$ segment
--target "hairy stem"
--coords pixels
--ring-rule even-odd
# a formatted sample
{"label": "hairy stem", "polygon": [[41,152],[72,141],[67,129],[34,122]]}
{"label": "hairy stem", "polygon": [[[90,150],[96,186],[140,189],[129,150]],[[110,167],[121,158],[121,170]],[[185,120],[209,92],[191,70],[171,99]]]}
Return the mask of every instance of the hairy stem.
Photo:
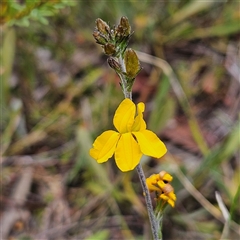
{"label": "hairy stem", "polygon": [[[125,98],[128,98],[132,100],[132,91],[128,91],[127,82],[127,80],[125,79],[123,74],[121,74],[120,77],[123,90],[123,91]],[[121,67],[122,73],[125,73],[126,71],[126,70],[123,57],[122,56],[121,54],[118,59],[118,61]]]}
{"label": "hairy stem", "polygon": [[158,240],[158,227],[156,219],[154,213],[151,200],[150,194],[146,184],[146,180],[141,164],[138,164],[136,168],[139,176],[140,182],[142,186],[143,191],[145,198],[147,209],[151,226],[153,237],[154,240]]}

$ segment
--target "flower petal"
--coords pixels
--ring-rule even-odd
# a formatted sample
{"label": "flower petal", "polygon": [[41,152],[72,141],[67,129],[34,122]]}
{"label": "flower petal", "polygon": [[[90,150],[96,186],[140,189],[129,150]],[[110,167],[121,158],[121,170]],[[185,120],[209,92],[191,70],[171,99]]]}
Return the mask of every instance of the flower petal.
{"label": "flower petal", "polygon": [[160,179],[166,182],[170,182],[174,179],[173,178],[170,174],[165,171],[161,171],[160,173],[159,171],[159,175]]}
{"label": "flower petal", "polygon": [[151,131],[147,130],[142,130],[144,131],[137,132],[133,132],[133,134],[136,138],[143,154],[157,158],[159,158],[163,156],[167,151],[165,144],[158,138],[156,134]]}
{"label": "flower petal", "polygon": [[174,192],[171,192],[168,194],[171,199],[175,201],[176,201],[176,196]]}
{"label": "flower petal", "polygon": [[89,153],[98,163],[102,163],[107,161],[109,158],[113,156],[120,134],[114,131],[111,130],[103,132],[100,136],[99,135],[96,139],[93,144],[93,148],[91,148]]}
{"label": "flower petal", "polygon": [[124,99],[120,104],[115,113],[113,120],[114,125],[119,132],[119,133],[123,133],[130,132],[133,124],[136,110],[136,107],[134,103],[129,99]]}
{"label": "flower petal", "polygon": [[173,206],[174,208],[175,204],[174,200],[170,199],[169,197],[164,194],[161,194],[160,197],[162,199],[168,203],[172,208]]}
{"label": "flower petal", "polygon": [[124,133],[126,134],[122,134],[120,139],[117,145],[115,153],[115,160],[118,167],[122,172],[133,170],[138,164],[142,155],[138,144],[134,138],[131,133]]}
{"label": "flower petal", "polygon": [[132,131],[141,131],[146,129],[146,124],[143,118],[143,113],[145,109],[145,104],[141,102],[139,104],[138,102],[137,108],[137,112],[138,114],[135,119],[132,127]]}

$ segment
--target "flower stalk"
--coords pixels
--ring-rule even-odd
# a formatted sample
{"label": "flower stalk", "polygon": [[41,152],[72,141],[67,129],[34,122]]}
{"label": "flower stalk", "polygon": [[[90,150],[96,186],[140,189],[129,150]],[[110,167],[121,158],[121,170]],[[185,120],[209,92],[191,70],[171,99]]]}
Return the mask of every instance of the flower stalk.
{"label": "flower stalk", "polygon": [[140,181],[143,191],[144,196],[145,198],[148,214],[150,222],[153,238],[155,240],[161,239],[163,238],[159,238],[159,233],[157,219],[155,216],[153,209],[152,203],[151,201],[151,197],[146,183],[146,179],[141,165],[142,164],[138,164],[138,165],[136,168]]}
{"label": "flower stalk", "polygon": [[[159,238],[159,232],[157,219],[155,216],[153,209],[150,193],[147,186],[146,182],[146,178],[144,172],[140,163],[139,163],[136,168],[139,178],[142,188],[146,203],[147,209],[148,214],[152,232],[153,238],[155,240],[161,239],[163,238]],[[122,74],[118,74],[121,80],[121,84],[124,96],[124,97],[129,99],[132,100],[132,90],[133,89],[129,88],[127,78]],[[118,59],[118,63],[120,66],[122,72],[126,72],[125,63],[124,65],[124,60],[121,55],[120,55]]]}
{"label": "flower stalk", "polygon": [[[90,148],[90,155],[97,160],[97,162],[102,163],[106,161],[114,155],[117,166],[123,172],[132,170],[136,168],[140,181],[145,199],[151,227],[154,240],[162,239],[162,224],[163,210],[167,203],[173,205],[175,200],[173,190],[166,181],[171,181],[172,179],[169,174],[164,174],[146,179],[140,161],[142,154],[148,155],[154,157],[159,158],[165,154],[167,150],[163,142],[158,138],[156,134],[146,129],[146,124],[143,118],[143,114],[145,107],[144,103],[137,104],[137,115],[135,114],[136,108],[132,100],[132,87],[136,77],[141,69],[139,60],[134,50],[130,48],[127,48],[129,40],[132,34],[130,25],[126,17],[122,17],[119,24],[111,29],[107,23],[100,19],[96,19],[96,28],[93,35],[97,43],[101,45],[105,54],[109,56],[108,61],[109,66],[114,69],[120,79],[120,84],[125,98],[119,106],[115,113],[113,121],[115,127],[118,131],[109,130],[102,133],[95,141],[91,150]],[[157,207],[154,214],[150,193],[149,192],[155,190],[159,198],[157,202]],[[163,184],[160,180],[164,180]],[[158,183],[162,185],[157,185]]]}
{"label": "flower stalk", "polygon": [[[152,204],[151,199],[150,193],[147,186],[146,182],[146,178],[144,174],[144,172],[140,163],[136,166],[136,169],[139,177],[146,203],[148,215],[149,217],[151,227],[153,238],[155,240],[161,239],[163,238],[159,238],[159,232],[157,218],[156,218],[154,213]],[[121,83],[122,88],[124,96],[129,99],[132,100],[132,93],[131,89],[129,92],[129,88],[127,83],[127,79],[125,79],[123,75],[120,75]],[[122,71],[125,72],[125,67],[123,59],[120,57],[119,56],[118,62],[121,67]]]}
{"label": "flower stalk", "polygon": [[162,239],[162,231],[163,213],[168,203],[171,207],[175,207],[176,196],[174,192],[174,188],[172,187],[170,183],[172,182],[173,178],[170,174],[165,171],[162,171],[158,174],[154,174],[147,178],[146,180],[147,188],[148,188],[150,192],[155,192],[156,199],[156,205],[155,214],[158,231],[158,235],[159,239]]}

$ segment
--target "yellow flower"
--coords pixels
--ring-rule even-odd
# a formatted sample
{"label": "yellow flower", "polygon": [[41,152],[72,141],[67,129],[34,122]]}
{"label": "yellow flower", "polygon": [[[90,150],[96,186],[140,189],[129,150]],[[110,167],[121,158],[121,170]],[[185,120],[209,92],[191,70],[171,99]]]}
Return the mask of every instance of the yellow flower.
{"label": "yellow flower", "polygon": [[175,206],[176,196],[174,192],[174,188],[168,183],[166,184],[160,181],[159,180],[158,184],[162,191],[162,192],[159,196],[159,198],[164,200],[164,202],[166,202],[173,207]]}
{"label": "yellow flower", "polygon": [[158,174],[153,174],[149,177],[146,180],[147,185],[150,192],[156,191],[160,191],[162,189],[159,189],[159,184],[161,181],[161,184],[165,184],[171,182],[173,178],[170,174],[165,171],[162,171]]}
{"label": "yellow flower", "polygon": [[162,171],[158,174],[154,174],[149,177],[146,179],[146,183],[150,192],[155,192],[157,197],[157,201],[160,206],[160,208],[163,208],[165,204],[166,203],[167,203],[173,207],[175,206],[176,196],[173,188],[170,184],[173,178],[170,174],[165,171]]}
{"label": "yellow flower", "polygon": [[135,117],[136,111],[136,107],[134,103],[129,99],[124,99],[120,104],[116,111],[113,119],[113,123],[117,131],[109,130],[104,132],[99,136],[96,139],[93,144],[93,148],[90,149],[90,155],[100,163],[106,162],[110,158],[115,154],[115,160],[118,167],[123,172],[132,170],[138,165],[143,154],[153,157],[158,158],[162,157],[167,151],[167,150],[163,142],[158,138],[156,134],[146,129],[146,124],[143,118],[143,114],[145,107],[144,103],[137,104],[137,114]]}

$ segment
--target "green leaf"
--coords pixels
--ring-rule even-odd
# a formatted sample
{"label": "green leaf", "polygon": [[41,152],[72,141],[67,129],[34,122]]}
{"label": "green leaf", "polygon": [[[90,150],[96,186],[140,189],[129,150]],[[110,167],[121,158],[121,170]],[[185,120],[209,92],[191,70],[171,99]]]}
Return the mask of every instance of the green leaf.
{"label": "green leaf", "polygon": [[14,25],[16,25],[22,27],[29,27],[30,23],[29,24],[29,19],[26,17],[23,18],[19,20],[15,20]]}
{"label": "green leaf", "polygon": [[62,3],[57,3],[59,4],[55,4],[54,7],[56,9],[61,9],[65,7],[66,7],[66,5]]}
{"label": "green leaf", "polygon": [[45,17],[49,16],[53,16],[54,15],[54,11],[53,11],[46,9],[42,9],[41,8],[40,13],[42,16],[47,16]]}
{"label": "green leaf", "polygon": [[40,23],[42,23],[44,25],[48,25],[49,24],[49,20],[48,22],[47,18],[43,17],[39,17],[39,19],[38,19]]}
{"label": "green leaf", "polygon": [[39,14],[39,10],[37,9],[33,9],[30,14],[31,16],[32,17],[36,19],[38,18]]}
{"label": "green leaf", "polygon": [[34,5],[40,1],[38,0],[25,0],[26,6],[26,7],[30,7]]}
{"label": "green leaf", "polygon": [[11,2],[10,8],[11,10],[15,10],[19,11],[25,8],[24,7],[24,6],[21,5],[15,2]]}

